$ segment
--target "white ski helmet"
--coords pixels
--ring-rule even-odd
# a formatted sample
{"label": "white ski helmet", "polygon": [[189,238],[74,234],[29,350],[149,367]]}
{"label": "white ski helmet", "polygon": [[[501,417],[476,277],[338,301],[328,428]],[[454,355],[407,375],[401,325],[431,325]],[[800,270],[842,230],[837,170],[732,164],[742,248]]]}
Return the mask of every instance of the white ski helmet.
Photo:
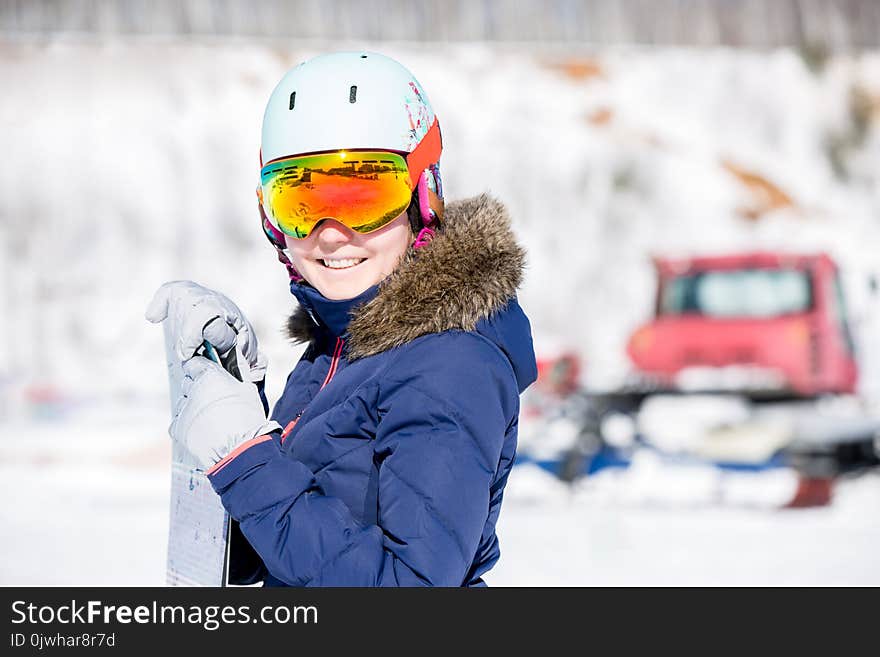
{"label": "white ski helmet", "polygon": [[[357,51],[319,55],[300,64],[286,73],[270,96],[263,118],[260,157],[260,165],[282,158],[342,149],[373,149],[412,154],[422,142],[435,142],[435,148],[419,150],[434,152],[430,161],[418,162],[417,171],[410,170],[413,187],[413,198],[409,213],[412,228],[419,236],[413,246],[422,246],[433,232],[428,228],[443,217],[443,194],[439,168],[439,154],[442,150],[437,119],[426,94],[412,73],[395,60],[377,53]],[[260,207],[264,230],[294,279],[298,278],[282,250],[286,247],[283,234],[261,202]]]}

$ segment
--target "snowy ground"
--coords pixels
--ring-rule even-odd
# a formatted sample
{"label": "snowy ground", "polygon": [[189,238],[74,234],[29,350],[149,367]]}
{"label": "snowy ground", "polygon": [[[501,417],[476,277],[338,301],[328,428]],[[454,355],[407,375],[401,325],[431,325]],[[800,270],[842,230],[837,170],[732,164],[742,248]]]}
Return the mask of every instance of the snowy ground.
{"label": "snowy ground", "polygon": [[[606,470],[570,488],[532,465],[517,466],[510,478],[499,528],[503,558],[486,579],[492,586],[653,585],[880,585],[880,525],[876,513],[880,499],[880,473],[840,482],[832,506],[814,510],[775,510],[794,490],[794,475],[785,469],[756,473],[721,473],[713,468],[669,465],[645,453],[627,470]],[[0,563],[0,585],[164,585],[170,451],[166,437],[165,399],[138,405],[85,409],[63,420],[32,420],[0,425],[0,540],[4,546],[4,558]]]}
{"label": "snowy ground", "polygon": [[794,483],[789,472],[720,474],[715,472],[683,473],[651,465],[626,472],[603,471],[592,481],[570,491],[528,465],[514,470],[498,530],[503,556],[487,580],[492,585],[554,586],[723,585],[785,586],[796,585],[880,585],[880,525],[875,514],[880,496],[880,477],[876,474],[840,482],[832,506],[813,510],[777,510],[774,505]]}

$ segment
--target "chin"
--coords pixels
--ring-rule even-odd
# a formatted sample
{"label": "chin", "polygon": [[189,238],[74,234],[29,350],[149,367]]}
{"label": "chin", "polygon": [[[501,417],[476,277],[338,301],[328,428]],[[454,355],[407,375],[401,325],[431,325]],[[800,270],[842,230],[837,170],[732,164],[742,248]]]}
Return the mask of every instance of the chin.
{"label": "chin", "polygon": [[346,300],[356,297],[371,286],[367,285],[363,287],[353,287],[349,289],[339,289],[336,285],[331,289],[323,289],[319,288],[319,290],[327,299],[334,300]]}
{"label": "chin", "polygon": [[342,300],[354,298],[364,292],[374,284],[373,278],[362,278],[358,280],[348,281],[328,281],[318,278],[319,282],[314,285],[326,298],[333,300]]}

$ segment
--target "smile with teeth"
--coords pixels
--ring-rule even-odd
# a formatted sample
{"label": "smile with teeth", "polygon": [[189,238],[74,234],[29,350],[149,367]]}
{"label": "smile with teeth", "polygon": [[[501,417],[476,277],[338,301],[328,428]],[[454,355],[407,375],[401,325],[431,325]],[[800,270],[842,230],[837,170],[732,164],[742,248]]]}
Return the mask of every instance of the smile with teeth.
{"label": "smile with teeth", "polygon": [[358,265],[367,259],[365,258],[350,258],[346,259],[320,259],[319,261],[323,263],[325,267],[333,269],[347,269]]}

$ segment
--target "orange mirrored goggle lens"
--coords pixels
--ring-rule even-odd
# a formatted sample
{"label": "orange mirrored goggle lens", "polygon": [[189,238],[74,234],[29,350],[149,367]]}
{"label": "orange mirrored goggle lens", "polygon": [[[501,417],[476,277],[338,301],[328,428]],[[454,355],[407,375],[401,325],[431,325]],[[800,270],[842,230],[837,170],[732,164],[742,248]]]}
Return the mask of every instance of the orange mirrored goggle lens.
{"label": "orange mirrored goggle lens", "polygon": [[360,233],[369,233],[390,223],[408,208],[412,195],[410,176],[404,156],[392,152],[370,151],[336,151],[282,159],[268,163],[261,169],[261,185],[263,204],[269,219],[284,233],[296,238],[306,238],[321,219],[331,218]]}

